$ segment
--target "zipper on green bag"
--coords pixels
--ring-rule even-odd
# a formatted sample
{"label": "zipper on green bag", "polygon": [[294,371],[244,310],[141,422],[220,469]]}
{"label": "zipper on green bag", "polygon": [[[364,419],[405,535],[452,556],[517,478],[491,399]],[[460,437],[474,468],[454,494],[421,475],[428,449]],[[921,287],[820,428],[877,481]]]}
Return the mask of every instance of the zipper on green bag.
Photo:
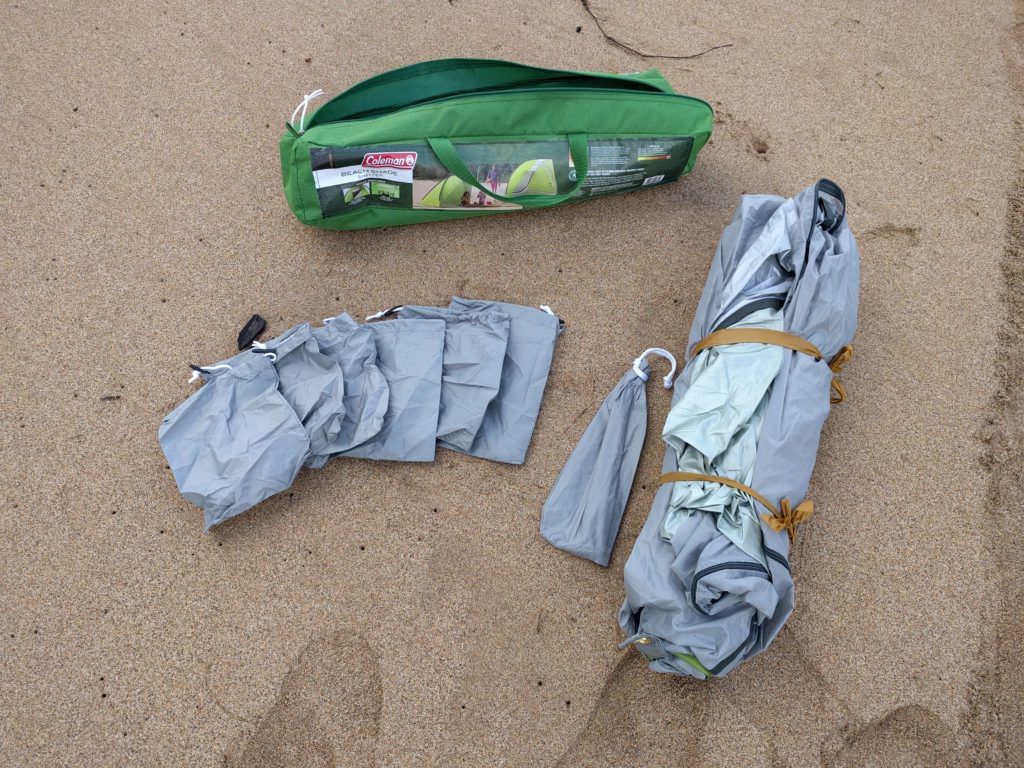
{"label": "zipper on green bag", "polygon": [[[378,74],[359,83],[329,100],[316,111],[328,106],[339,98],[357,95],[369,89],[390,83],[399,83],[408,76],[410,70],[419,70],[416,75],[427,74],[433,75],[450,70],[463,68],[469,60],[455,59],[409,65],[395,70]],[[577,72],[567,71],[563,73],[566,77],[581,77],[590,79],[644,85],[644,89],[622,88],[615,88],[610,85],[606,90],[633,92],[665,93],[645,81],[623,76],[607,75],[600,73]],[[483,60],[489,63],[506,66],[522,66],[513,62],[494,60]],[[452,96],[472,95],[486,91],[470,91]],[[553,82],[556,80],[546,81],[537,77],[533,82]],[[507,90],[520,88],[515,84],[510,84]],[[440,65],[427,68],[426,64]]]}
{"label": "zipper on green bag", "polygon": [[485,96],[493,96],[507,93],[524,94],[534,93],[555,94],[614,94],[619,95],[633,93],[649,98],[683,99],[707,107],[709,111],[713,111],[709,103],[699,98],[681,94],[658,92],[632,91],[610,88],[596,88],[580,87],[547,89],[549,88],[531,88],[511,87],[507,89],[500,89],[453,95],[421,102],[391,110],[364,116],[358,116],[327,123],[321,123],[307,128],[306,132],[322,126],[335,125],[346,123],[354,123],[398,113],[410,109],[435,105],[456,100]]}

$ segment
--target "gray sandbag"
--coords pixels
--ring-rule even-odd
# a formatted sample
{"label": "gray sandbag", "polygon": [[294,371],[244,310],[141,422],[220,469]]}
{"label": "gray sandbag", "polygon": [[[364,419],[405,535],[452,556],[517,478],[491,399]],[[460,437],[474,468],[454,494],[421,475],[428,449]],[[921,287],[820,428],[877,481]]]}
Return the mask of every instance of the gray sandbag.
{"label": "gray sandbag", "polygon": [[345,397],[345,378],[337,360],[333,357],[322,353],[309,323],[302,323],[264,344],[254,342],[252,352],[268,355],[273,362],[279,378],[279,390],[303,424],[310,441],[310,454],[306,462],[328,455],[331,447],[340,433],[346,416]]}
{"label": "gray sandbag", "polygon": [[509,332],[498,393],[490,403],[470,448],[466,449],[442,440],[440,445],[479,457],[511,464],[523,464],[526,456],[538,416],[554,352],[555,342],[562,329],[560,319],[549,311],[508,303],[453,297],[448,308],[458,313],[497,312],[509,316]]}
{"label": "gray sandbag", "polygon": [[542,509],[540,530],[543,537],[556,547],[607,567],[628,500],[645,439],[647,422],[647,401],[646,386],[650,369],[644,358],[653,351],[671,360],[673,370],[662,380],[666,389],[671,389],[676,364],[671,355],[660,349],[650,349],[640,356],[607,396],[573,450],[558,477]]}
{"label": "gray sandbag", "polygon": [[206,383],[164,419],[158,431],[159,440],[180,492],[190,501],[203,509],[206,529],[245,511],[272,495],[290,486],[308,454],[310,441],[301,421],[279,390],[278,374],[270,357],[252,352],[245,352],[226,362],[197,370]]}
{"label": "gray sandbag", "polygon": [[[377,355],[376,365],[388,383],[388,400],[382,428],[369,440],[337,454],[341,456],[381,460],[430,462],[435,458],[436,435],[440,408],[443,356],[445,340],[445,323],[441,320],[397,319],[361,326],[372,333]],[[344,315],[334,321],[343,325],[357,325]]]}
{"label": "gray sandbag", "polygon": [[343,412],[334,431],[324,445],[307,460],[307,465],[313,468],[322,467],[331,456],[367,442],[382,430],[389,401],[389,385],[377,365],[377,350],[373,332],[366,327],[356,323],[347,314],[325,320],[323,327],[313,329],[312,334],[318,345],[320,353],[334,360],[340,369],[344,381]]}
{"label": "gray sandbag", "polygon": [[498,393],[509,334],[510,321],[507,314],[493,311],[464,312],[443,308],[416,306],[403,306],[398,313],[398,318],[413,319],[436,319],[445,321],[445,340],[442,371],[442,384],[437,439],[444,445],[464,452],[470,450],[490,404]]}

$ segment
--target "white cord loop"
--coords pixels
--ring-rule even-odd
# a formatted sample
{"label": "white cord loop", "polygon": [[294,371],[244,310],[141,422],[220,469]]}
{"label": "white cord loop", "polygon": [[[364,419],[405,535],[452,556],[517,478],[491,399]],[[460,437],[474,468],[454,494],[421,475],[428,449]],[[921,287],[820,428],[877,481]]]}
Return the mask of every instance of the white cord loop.
{"label": "white cord loop", "polygon": [[647,356],[653,354],[663,357],[671,363],[671,368],[669,373],[663,379],[664,388],[668,390],[673,388],[673,382],[677,368],[677,362],[674,356],[669,352],[662,348],[647,348],[633,363],[633,371],[642,381],[646,382],[648,378],[647,374],[640,368],[640,364],[644,361]]}
{"label": "white cord loop", "polygon": [[231,366],[226,364],[219,364],[216,365],[199,368],[194,367],[191,375],[187,383],[192,384],[199,379],[201,374],[208,374],[219,369],[231,370]]}
{"label": "white cord loop", "polygon": [[294,109],[290,122],[295,125],[296,116],[301,112],[297,132],[301,135],[304,131],[304,123],[308,107],[311,101],[326,94],[322,89],[316,89],[313,93],[305,94],[301,103]]}
{"label": "white cord loop", "polygon": [[404,307],[404,305],[399,305],[370,315],[365,318],[367,322],[384,318],[401,311]]}
{"label": "white cord loop", "polygon": [[251,346],[253,352],[263,355],[268,358],[269,358],[272,363],[276,362],[278,356],[276,352],[268,350],[268,344],[254,341]]}

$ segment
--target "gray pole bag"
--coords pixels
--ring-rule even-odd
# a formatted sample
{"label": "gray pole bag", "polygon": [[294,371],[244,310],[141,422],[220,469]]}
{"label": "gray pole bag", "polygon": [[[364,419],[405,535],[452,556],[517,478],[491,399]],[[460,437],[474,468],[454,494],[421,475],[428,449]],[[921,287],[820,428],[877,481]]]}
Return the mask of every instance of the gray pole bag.
{"label": "gray pole bag", "polygon": [[814,511],[805,497],[815,459],[821,428],[833,402],[841,402],[845,394],[834,376],[849,357],[857,318],[859,259],[855,241],[846,224],[844,195],[836,184],[824,179],[790,199],[760,195],[744,196],[733,220],[723,233],[689,334],[689,360],[679,380],[664,436],[668,444],[660,487],[624,570],[626,597],[618,618],[627,640],[645,656],[652,670],[701,678],[723,675],[770,645],[794,608],[794,587],[788,555],[794,531]]}
{"label": "gray pole bag", "polygon": [[671,361],[671,372],[662,380],[666,389],[671,389],[676,367],[676,360],[664,350],[652,347],[642,354],[607,396],[573,450],[557,479],[542,509],[540,532],[554,546],[607,567],[633,483],[646,435],[647,419],[646,385],[650,369],[644,358],[649,354],[658,353]]}

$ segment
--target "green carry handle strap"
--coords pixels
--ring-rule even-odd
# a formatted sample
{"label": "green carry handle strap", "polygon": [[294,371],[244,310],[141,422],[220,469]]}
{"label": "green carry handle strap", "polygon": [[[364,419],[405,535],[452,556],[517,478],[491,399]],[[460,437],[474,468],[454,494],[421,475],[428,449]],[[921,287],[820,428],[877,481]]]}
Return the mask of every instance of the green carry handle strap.
{"label": "green carry handle strap", "polygon": [[528,207],[541,207],[552,206],[566,201],[581,187],[587,176],[589,160],[589,148],[586,134],[574,133],[567,136],[570,153],[575,169],[576,180],[572,188],[561,194],[551,195],[501,195],[485,187],[483,183],[475,178],[459,155],[451,141],[446,138],[428,138],[427,142],[443,165],[454,175],[467,184],[485,193],[495,199]]}

